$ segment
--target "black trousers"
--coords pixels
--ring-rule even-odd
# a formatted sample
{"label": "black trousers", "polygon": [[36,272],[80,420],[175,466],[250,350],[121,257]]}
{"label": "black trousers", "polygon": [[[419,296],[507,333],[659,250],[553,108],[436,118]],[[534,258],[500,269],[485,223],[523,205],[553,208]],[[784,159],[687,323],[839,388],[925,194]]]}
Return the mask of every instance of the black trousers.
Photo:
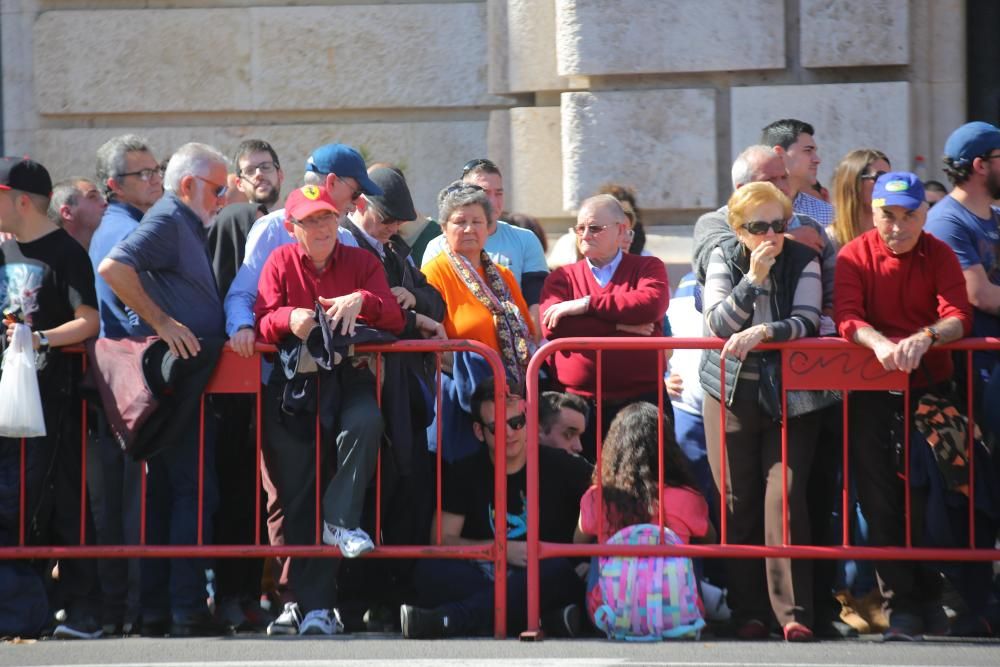
{"label": "black trousers", "polygon": [[[900,474],[901,468],[896,449],[896,441],[902,442],[901,423],[897,426],[896,417],[903,408],[903,397],[889,392],[851,392],[849,399],[849,463],[862,511],[869,523],[869,546],[901,546],[905,544],[905,484]],[[939,602],[942,588],[940,574],[917,561],[876,561],[876,570],[883,596],[887,598],[890,610],[920,614],[922,605]],[[926,495],[920,488],[911,488],[911,520],[913,545],[921,544],[926,505]],[[911,423],[911,433],[916,431]]]}

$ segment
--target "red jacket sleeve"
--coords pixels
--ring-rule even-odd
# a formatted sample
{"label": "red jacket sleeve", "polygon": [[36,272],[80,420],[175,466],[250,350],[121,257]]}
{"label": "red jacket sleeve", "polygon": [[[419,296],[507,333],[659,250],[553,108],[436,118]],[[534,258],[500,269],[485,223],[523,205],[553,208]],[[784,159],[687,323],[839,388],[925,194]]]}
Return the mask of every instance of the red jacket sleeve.
{"label": "red jacket sleeve", "polygon": [[562,267],[549,274],[544,283],[540,299],[539,314],[542,321],[542,335],[549,340],[560,338],[573,337],[603,337],[615,335],[616,331],[614,323],[604,321],[591,314],[576,316],[562,317],[554,330],[544,325],[544,313],[553,305],[585,296],[585,294],[575,294],[569,272],[568,267]]}
{"label": "red jacket sleeve", "polygon": [[290,316],[295,307],[288,304],[288,295],[285,289],[287,282],[283,273],[285,262],[279,257],[280,253],[273,252],[266,261],[259,280],[257,298],[254,309],[255,317],[259,336],[269,343],[277,343],[290,334]]}
{"label": "red jacket sleeve", "polygon": [[380,263],[365,250],[354,254],[361,261],[358,267],[360,277],[359,282],[363,287],[354,291],[362,295],[362,307],[359,315],[369,326],[387,331],[399,335],[405,326],[405,318],[401,308],[390,290],[384,270]]}
{"label": "red jacket sleeve", "polygon": [[934,266],[938,267],[934,274],[937,281],[937,310],[940,319],[955,317],[961,321],[963,328],[963,335],[967,336],[971,333],[973,317],[971,305],[969,301],[965,278],[957,257],[951,248],[942,242],[934,244],[936,248]]}
{"label": "red jacket sleeve", "polygon": [[609,291],[602,294],[592,296],[589,313],[602,320],[617,324],[639,325],[662,321],[669,302],[669,292],[665,267],[662,261],[654,257],[643,257],[639,269],[640,275],[634,288],[627,291]]}
{"label": "red jacket sleeve", "polygon": [[867,313],[865,306],[864,287],[862,272],[855,250],[860,247],[859,243],[851,243],[844,247],[837,258],[835,276],[834,301],[835,318],[840,336],[853,343],[856,330],[871,326],[866,319]]}

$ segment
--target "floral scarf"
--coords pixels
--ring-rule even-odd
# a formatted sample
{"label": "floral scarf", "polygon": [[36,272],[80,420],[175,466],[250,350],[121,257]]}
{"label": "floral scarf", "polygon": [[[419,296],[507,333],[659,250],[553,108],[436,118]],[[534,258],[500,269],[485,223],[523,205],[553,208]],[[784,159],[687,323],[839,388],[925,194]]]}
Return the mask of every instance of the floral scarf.
{"label": "floral scarf", "polygon": [[481,251],[480,260],[486,276],[485,282],[468,259],[454,252],[446,243],[444,250],[453,268],[477,300],[491,311],[501,354],[508,376],[519,383],[523,381],[527,365],[536,347],[529,333],[527,325],[517,305],[512,299],[507,286],[493,262],[485,251]]}

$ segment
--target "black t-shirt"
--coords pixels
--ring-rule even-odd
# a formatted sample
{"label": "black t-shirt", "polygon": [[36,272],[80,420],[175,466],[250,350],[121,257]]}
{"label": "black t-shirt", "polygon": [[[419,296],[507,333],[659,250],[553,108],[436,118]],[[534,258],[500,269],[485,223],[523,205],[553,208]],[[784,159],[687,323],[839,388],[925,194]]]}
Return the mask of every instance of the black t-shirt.
{"label": "black t-shirt", "polygon": [[[540,500],[540,536],[543,541],[570,543],[579,514],[580,499],[591,483],[592,467],[585,459],[554,448],[540,447],[539,456]],[[451,464],[444,471],[442,495],[442,510],[465,517],[461,537],[476,540],[492,540],[494,536],[494,470],[487,448],[484,444],[474,455]],[[526,467],[508,477],[507,492],[507,537],[511,540],[527,540]]]}
{"label": "black t-shirt", "polygon": [[[34,331],[51,329],[75,318],[75,310],[81,306],[97,307],[93,269],[86,251],[65,230],[60,228],[33,241],[25,243],[9,240],[0,245],[0,307],[4,311],[19,310],[22,319]],[[1,346],[6,347],[6,337],[2,336]],[[48,366],[40,359],[42,365]]]}

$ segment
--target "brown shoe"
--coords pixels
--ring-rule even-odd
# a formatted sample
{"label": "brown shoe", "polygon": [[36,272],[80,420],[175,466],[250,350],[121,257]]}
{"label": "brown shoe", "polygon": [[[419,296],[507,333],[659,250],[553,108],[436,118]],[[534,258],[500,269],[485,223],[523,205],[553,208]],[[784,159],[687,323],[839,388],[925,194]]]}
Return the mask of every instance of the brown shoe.
{"label": "brown shoe", "polygon": [[857,602],[852,595],[849,590],[845,589],[834,594],[835,599],[841,604],[840,619],[855,630],[860,634],[868,634],[872,632],[870,624],[856,609]]}
{"label": "brown shoe", "polygon": [[885,602],[878,587],[876,587],[862,598],[855,601],[855,608],[861,616],[867,620],[873,632],[884,633],[890,626],[888,615],[885,610]]}

